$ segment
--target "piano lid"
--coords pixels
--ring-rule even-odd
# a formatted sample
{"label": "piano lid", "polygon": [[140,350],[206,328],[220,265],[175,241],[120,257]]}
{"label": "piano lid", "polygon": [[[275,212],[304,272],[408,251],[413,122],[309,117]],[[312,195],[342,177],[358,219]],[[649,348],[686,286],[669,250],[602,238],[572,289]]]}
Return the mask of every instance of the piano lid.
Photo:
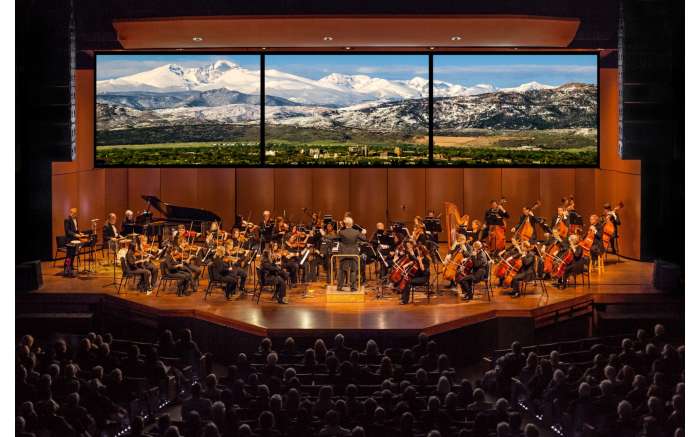
{"label": "piano lid", "polygon": [[184,222],[220,222],[221,220],[220,216],[210,211],[198,208],[185,207],[174,205],[161,201],[158,197],[149,195],[142,195],[141,197],[151,206],[158,211],[168,220]]}

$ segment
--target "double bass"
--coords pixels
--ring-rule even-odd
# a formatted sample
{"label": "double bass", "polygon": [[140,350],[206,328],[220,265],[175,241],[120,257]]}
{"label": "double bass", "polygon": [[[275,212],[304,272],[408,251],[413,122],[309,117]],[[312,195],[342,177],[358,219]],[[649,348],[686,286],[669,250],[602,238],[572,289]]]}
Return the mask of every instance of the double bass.
{"label": "double bass", "polygon": [[[604,250],[607,251],[610,246],[610,241],[614,238],[615,234],[615,226],[611,219],[611,214],[606,214],[605,221],[603,228],[603,232],[602,239]],[[619,202],[612,210],[616,213],[620,208],[621,210],[624,206],[623,202]]]}
{"label": "double bass", "polygon": [[[505,231],[507,226],[505,217],[503,220],[503,226],[497,225],[490,225],[488,229],[487,248],[488,246],[489,251],[494,252],[497,250],[501,250],[505,249],[506,243],[506,235]],[[504,198],[501,198],[497,205],[497,209],[504,211],[503,205],[508,201]]]}
{"label": "double bass", "polygon": [[[518,240],[523,241],[529,241],[532,237],[534,233],[534,227],[531,220],[532,215],[528,214],[523,222],[514,230],[515,236]],[[528,209],[529,213],[533,211],[541,205],[541,201],[538,200]]]}

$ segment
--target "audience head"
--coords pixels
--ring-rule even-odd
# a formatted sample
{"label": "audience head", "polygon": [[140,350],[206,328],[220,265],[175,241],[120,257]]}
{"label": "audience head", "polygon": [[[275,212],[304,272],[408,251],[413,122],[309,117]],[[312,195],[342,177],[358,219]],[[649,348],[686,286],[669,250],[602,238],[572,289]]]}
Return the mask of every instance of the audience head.
{"label": "audience head", "polygon": [[525,437],[539,437],[540,435],[538,428],[533,424],[529,423],[525,426],[524,431]]}
{"label": "audience head", "polygon": [[505,422],[500,422],[499,424],[498,422],[496,429],[496,433],[497,437],[508,437],[511,435],[510,428],[509,424]]}

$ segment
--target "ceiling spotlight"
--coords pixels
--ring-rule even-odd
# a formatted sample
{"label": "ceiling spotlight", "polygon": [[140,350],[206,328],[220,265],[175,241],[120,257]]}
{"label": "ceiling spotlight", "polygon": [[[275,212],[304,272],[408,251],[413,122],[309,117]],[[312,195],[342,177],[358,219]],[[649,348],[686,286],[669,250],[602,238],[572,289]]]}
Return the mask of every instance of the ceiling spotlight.
{"label": "ceiling spotlight", "polygon": [[266,49],[266,47],[261,47],[261,50],[265,51]]}
{"label": "ceiling spotlight", "polygon": [[451,41],[459,41],[463,38],[460,36],[452,36],[451,39]]}
{"label": "ceiling spotlight", "polygon": [[434,50],[435,48],[436,47],[431,47],[433,46],[429,47],[429,50]]}
{"label": "ceiling spotlight", "polygon": [[345,50],[351,50],[351,47],[345,47]]}
{"label": "ceiling spotlight", "polygon": [[203,41],[203,38],[198,36],[194,36],[193,38],[192,36],[192,41],[196,42],[200,42]]}
{"label": "ceiling spotlight", "polygon": [[325,41],[332,41],[333,39],[333,37],[331,36],[324,36],[323,39]]}

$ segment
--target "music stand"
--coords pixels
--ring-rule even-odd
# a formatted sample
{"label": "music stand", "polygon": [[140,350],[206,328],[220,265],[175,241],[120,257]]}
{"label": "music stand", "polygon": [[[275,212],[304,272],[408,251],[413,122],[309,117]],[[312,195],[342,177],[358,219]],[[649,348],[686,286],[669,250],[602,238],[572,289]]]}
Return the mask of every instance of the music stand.
{"label": "music stand", "polygon": [[437,243],[438,241],[438,234],[442,231],[442,227],[440,219],[436,217],[426,217],[423,222],[424,222],[426,232],[428,232],[432,238],[431,239]]}

